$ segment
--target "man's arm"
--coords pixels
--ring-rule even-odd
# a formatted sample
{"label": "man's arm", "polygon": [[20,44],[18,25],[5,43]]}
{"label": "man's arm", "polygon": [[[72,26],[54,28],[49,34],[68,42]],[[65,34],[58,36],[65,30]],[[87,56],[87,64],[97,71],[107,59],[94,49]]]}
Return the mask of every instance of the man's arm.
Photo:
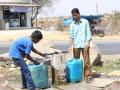
{"label": "man's arm", "polygon": [[73,31],[73,22],[70,26],[70,34],[69,45],[69,49],[72,49],[73,45],[74,32]]}
{"label": "man's arm", "polygon": [[87,20],[86,25],[87,37],[86,35],[87,39],[87,41],[90,42],[92,38],[92,35],[89,23]]}
{"label": "man's arm", "polygon": [[46,54],[44,54],[40,52],[33,47],[32,50],[33,52],[43,57],[45,57]]}
{"label": "man's arm", "polygon": [[69,49],[71,50],[73,46],[73,40],[70,36],[69,45]]}
{"label": "man's arm", "polygon": [[92,39],[92,34],[90,28],[89,22],[87,20],[86,23],[86,40],[85,45],[86,47],[90,47],[90,42]]}

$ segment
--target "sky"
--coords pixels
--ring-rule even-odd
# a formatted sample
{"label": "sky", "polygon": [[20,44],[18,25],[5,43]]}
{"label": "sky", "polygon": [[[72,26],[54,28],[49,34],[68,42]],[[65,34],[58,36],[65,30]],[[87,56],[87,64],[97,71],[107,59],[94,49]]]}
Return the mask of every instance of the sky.
{"label": "sky", "polygon": [[[71,12],[72,8],[78,8],[80,11],[81,15],[95,15],[100,14],[111,13],[111,12],[116,10],[119,11],[120,11],[120,1],[118,0],[59,0],[56,2],[54,2],[52,7],[50,8],[44,8],[43,14],[42,12],[40,16],[47,17],[62,16],[66,16],[71,15]],[[96,8],[96,2],[97,3],[98,11]]]}

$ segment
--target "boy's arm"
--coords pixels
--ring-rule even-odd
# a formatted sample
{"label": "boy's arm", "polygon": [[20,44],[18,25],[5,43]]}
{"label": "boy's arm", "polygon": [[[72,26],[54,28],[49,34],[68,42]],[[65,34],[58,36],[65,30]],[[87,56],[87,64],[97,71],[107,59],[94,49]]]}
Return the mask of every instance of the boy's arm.
{"label": "boy's arm", "polygon": [[47,55],[40,52],[33,47],[32,50],[33,52],[44,57]]}
{"label": "boy's arm", "polygon": [[35,60],[28,54],[27,53],[26,58],[32,62],[37,65],[40,64],[39,62]]}

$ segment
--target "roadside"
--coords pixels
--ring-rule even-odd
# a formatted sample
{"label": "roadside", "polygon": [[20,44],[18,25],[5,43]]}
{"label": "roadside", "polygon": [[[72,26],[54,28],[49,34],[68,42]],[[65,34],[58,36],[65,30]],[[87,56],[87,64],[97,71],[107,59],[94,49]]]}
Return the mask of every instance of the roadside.
{"label": "roadside", "polygon": [[[46,50],[49,54],[49,52],[53,52],[57,49],[50,48],[53,47],[53,42],[56,41],[66,41],[64,42],[69,43],[69,34],[68,32],[52,31],[53,32],[45,31],[41,30],[41,33],[42,31],[44,37],[42,41],[39,42],[41,43],[36,44],[35,47],[42,52],[46,52]],[[92,56],[91,57],[92,61],[94,57],[95,58],[98,53],[101,55],[101,61],[113,60],[111,59],[115,58],[114,59],[116,58],[119,59],[120,57],[120,55],[119,54],[115,55],[103,55],[95,44],[96,40],[97,41],[103,40],[101,41],[108,40],[108,41],[111,40],[109,41],[114,40],[120,40],[120,35],[111,35],[102,37],[97,36],[93,36],[92,41],[91,47],[91,51],[90,51]],[[0,41],[10,42],[16,39],[24,36],[28,36],[35,30],[37,29],[29,29],[27,30],[14,30],[0,31]],[[37,55],[33,53],[34,56],[38,57],[39,56],[35,56]],[[6,54],[2,55],[4,56],[5,55],[6,57]]]}
{"label": "roadside", "polygon": [[[35,30],[37,29],[27,29],[25,30],[14,30],[0,31],[0,37],[1,35],[0,40],[1,41],[11,41],[16,39],[17,38],[24,37],[22,36],[27,36],[31,35],[31,33]],[[67,32],[53,31],[52,32],[48,31],[40,30],[43,34],[44,38],[43,40],[49,40],[47,41],[54,40],[67,40],[65,41],[69,40],[69,33]],[[97,36],[93,36],[93,40],[120,40],[120,35],[109,35],[107,36],[101,37]]]}
{"label": "roadside", "polygon": [[[42,31],[43,35],[44,35],[44,39],[39,43],[36,45],[34,46],[37,48],[41,51],[43,52],[47,51],[48,52],[53,52],[56,50],[52,48],[51,47],[53,43],[52,42],[57,40],[60,41],[64,41],[68,42],[69,40],[69,34],[66,32],[60,32],[56,31],[54,32],[50,32]],[[118,79],[112,80],[108,78],[107,80],[103,78],[104,79],[99,78],[98,79],[94,79],[94,82],[90,84],[87,84],[84,82],[79,83],[75,84],[71,84],[60,86],[61,90],[78,90],[74,88],[81,88],[79,87],[84,88],[80,90],[98,90],[102,89],[99,87],[103,87],[102,88],[116,81]],[[5,32],[7,31],[1,33],[0,31],[1,38],[0,36],[0,41],[11,41],[15,39],[23,36],[27,36],[31,34],[32,31],[33,33],[33,30],[28,30],[30,31],[26,30],[22,31],[21,30],[19,31],[9,31]],[[1,75],[2,73],[1,77],[3,74],[3,72],[9,76],[8,80],[7,77],[0,85],[5,83],[6,80],[11,81],[9,82],[14,81],[16,80],[16,76],[14,76],[18,74],[15,72],[15,68],[11,67],[13,68],[9,67],[11,68],[6,68],[5,72],[0,71]],[[108,36],[102,37],[102,38],[97,36],[93,36],[93,43],[94,41],[105,40],[120,40],[120,36],[118,35],[111,35],[113,36]],[[92,55],[96,55],[95,56],[91,56],[95,58],[98,53],[99,52],[95,49],[95,45],[93,44],[91,45],[92,49]],[[107,56],[109,55],[105,56],[105,58],[109,60],[110,59],[114,59],[119,57],[120,55],[112,57],[114,56],[112,55]],[[15,88],[13,89],[18,90],[19,86],[17,82],[15,85],[13,85],[9,83],[8,84],[9,86]],[[46,89],[49,90],[60,90],[58,89],[53,88],[51,89]],[[13,72],[12,76],[10,76],[12,72]],[[104,56],[105,55],[102,55],[102,59]],[[7,90],[7,89],[0,89],[3,90]],[[2,69],[0,70],[3,70],[3,66]],[[35,56],[35,54],[32,55]],[[9,88],[8,90],[11,90]],[[6,77],[8,76],[3,76]],[[38,57],[37,55],[36,57]],[[115,90],[114,88],[113,90]],[[88,87],[90,88],[87,88]]]}
{"label": "roadside", "polygon": [[93,40],[120,40],[120,35],[106,35],[108,36],[101,37],[97,36],[93,36]]}

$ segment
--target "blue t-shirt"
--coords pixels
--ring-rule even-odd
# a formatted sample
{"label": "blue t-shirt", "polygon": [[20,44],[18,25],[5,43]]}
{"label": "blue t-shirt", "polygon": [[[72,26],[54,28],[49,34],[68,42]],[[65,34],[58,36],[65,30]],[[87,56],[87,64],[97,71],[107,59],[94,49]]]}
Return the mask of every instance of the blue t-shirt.
{"label": "blue t-shirt", "polygon": [[21,59],[25,58],[26,53],[27,54],[31,54],[30,53],[33,47],[33,45],[32,41],[30,37],[25,37],[18,39],[12,43],[12,44],[9,50],[9,56],[12,58],[16,58]]}

